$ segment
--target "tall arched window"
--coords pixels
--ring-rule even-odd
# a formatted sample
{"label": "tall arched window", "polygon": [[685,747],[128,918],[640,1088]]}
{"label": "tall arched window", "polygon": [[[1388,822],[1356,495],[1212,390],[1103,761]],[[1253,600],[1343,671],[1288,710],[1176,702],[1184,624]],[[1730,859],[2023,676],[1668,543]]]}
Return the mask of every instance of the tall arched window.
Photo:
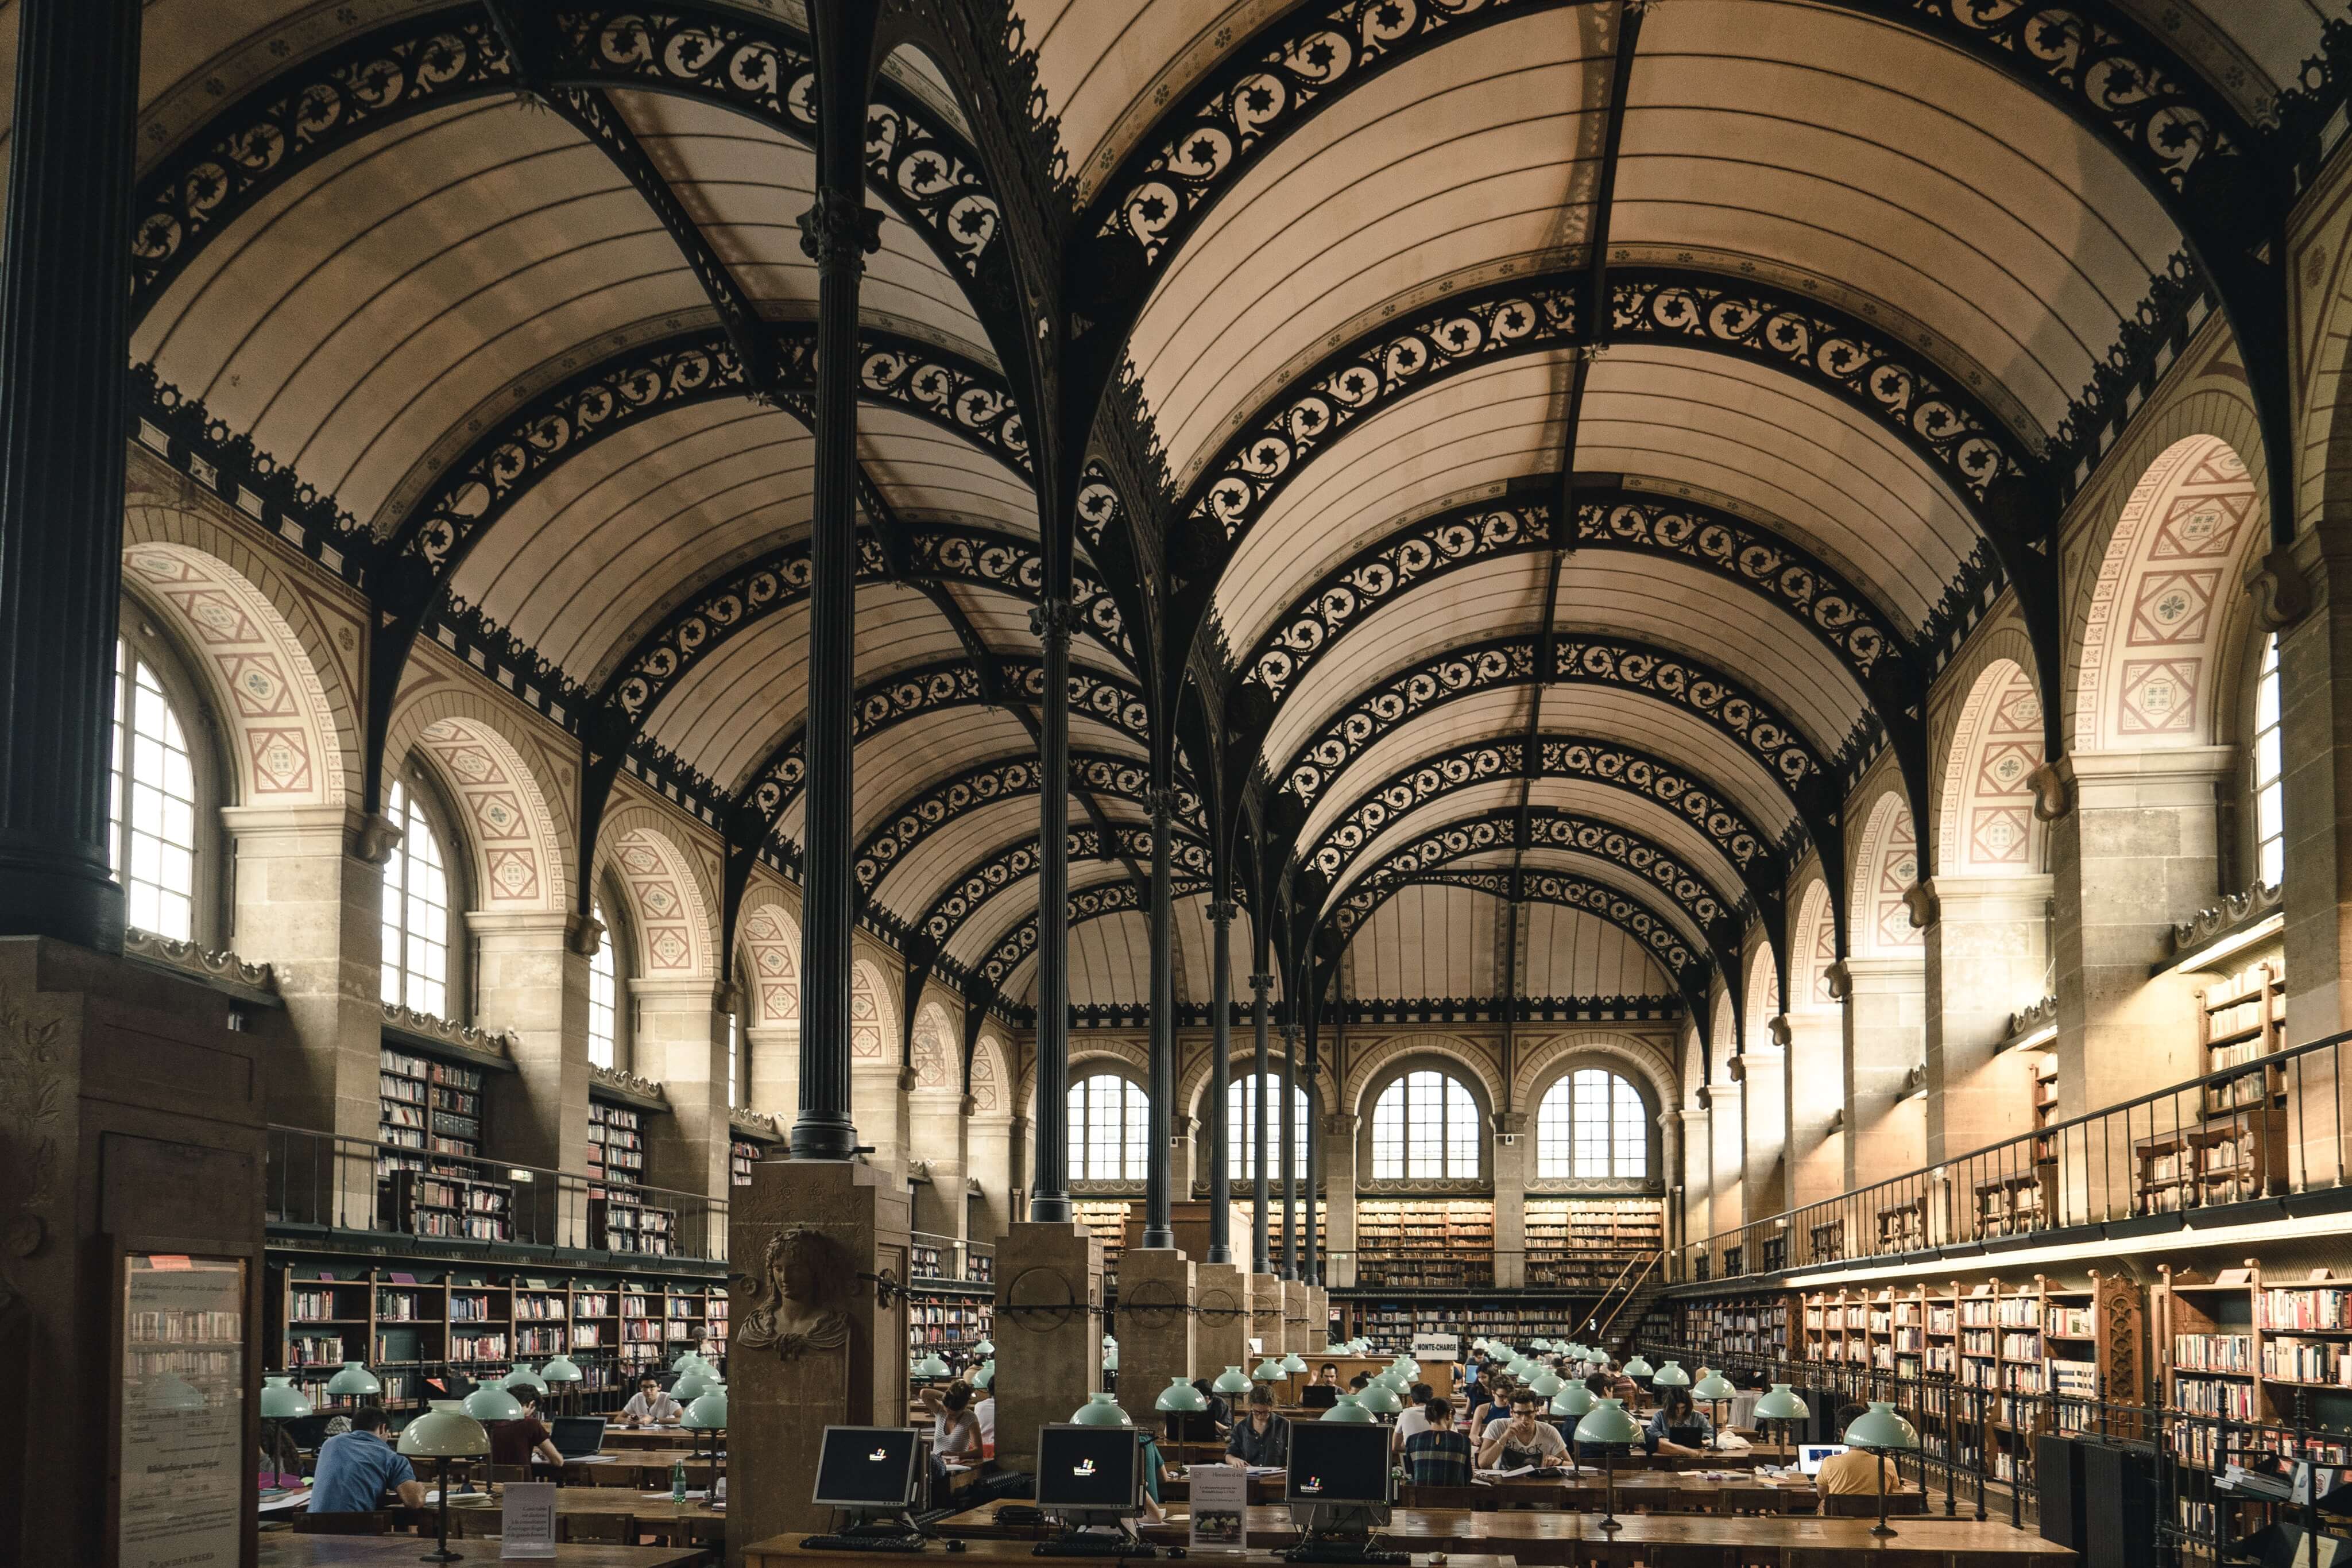
{"label": "tall arched window", "polygon": [[187,941],[195,936],[197,800],[195,772],[186,734],[157,669],[125,640],[119,640],[110,803],[112,870],[125,892],[128,924],[163,936]]}
{"label": "tall arched window", "polygon": [[383,943],[382,989],[383,1000],[442,1018],[450,1019],[450,893],[444,848],[415,789],[403,779],[393,784],[387,812],[402,834],[384,868],[383,890]]}
{"label": "tall arched window", "polygon": [[738,1015],[730,1009],[727,1014],[727,1104],[730,1107],[742,1106],[745,1101],[740,1092],[741,1035]]}
{"label": "tall arched window", "polygon": [[1453,1076],[1432,1069],[1409,1072],[1389,1084],[1375,1104],[1372,1121],[1372,1175],[1377,1179],[1475,1177],[1480,1174],[1480,1120],[1476,1103],[1467,1087]]}
{"label": "tall arched window", "polygon": [[1538,1120],[1538,1174],[1539,1177],[1646,1177],[1648,1174],[1647,1117],[1643,1103],[1631,1082],[1601,1069],[1585,1069],[1565,1075],[1555,1082],[1541,1102]]}
{"label": "tall arched window", "polygon": [[590,965],[589,1030],[589,1055],[593,1065],[610,1069],[617,1066],[618,976],[614,953],[619,936],[605,919],[602,903],[593,905],[593,916],[604,932]]}
{"label": "tall arched window", "polygon": [[[1254,1181],[1259,1079],[1255,1074],[1230,1082],[1228,1092],[1229,1177]],[[1270,1177],[1279,1176],[1281,1117],[1279,1096],[1282,1081],[1279,1074],[1268,1074],[1266,1083],[1268,1165]],[[1292,1088],[1294,1170],[1303,1178],[1307,1166],[1309,1115],[1307,1096],[1302,1086]]]}
{"label": "tall arched window", "polygon": [[1143,1180],[1150,1149],[1148,1097],[1140,1087],[1114,1073],[1097,1073],[1072,1086],[1067,1094],[1069,1174],[1074,1180]]}
{"label": "tall arched window", "polygon": [[2273,633],[2265,639],[2255,694],[2254,730],[2251,748],[2252,776],[2256,838],[2256,870],[2261,882],[2280,886],[2284,869],[2284,826],[2280,725],[2281,712],[2278,639]]}

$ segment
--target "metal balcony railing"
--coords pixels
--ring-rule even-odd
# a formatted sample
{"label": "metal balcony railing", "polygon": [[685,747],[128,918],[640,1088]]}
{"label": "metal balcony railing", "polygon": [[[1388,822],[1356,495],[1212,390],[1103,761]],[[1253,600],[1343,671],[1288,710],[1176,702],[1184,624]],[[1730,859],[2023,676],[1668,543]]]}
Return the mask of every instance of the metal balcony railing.
{"label": "metal balcony railing", "polygon": [[1673,1253],[1669,1278],[1679,1283],[1717,1281],[1860,1260],[1888,1259],[2098,1225],[2140,1222],[2150,1231],[2178,1223],[2172,1216],[2343,1188],[2347,1184],[2346,1078],[2350,1032],[2249,1061],[1816,1203],[1685,1244]]}

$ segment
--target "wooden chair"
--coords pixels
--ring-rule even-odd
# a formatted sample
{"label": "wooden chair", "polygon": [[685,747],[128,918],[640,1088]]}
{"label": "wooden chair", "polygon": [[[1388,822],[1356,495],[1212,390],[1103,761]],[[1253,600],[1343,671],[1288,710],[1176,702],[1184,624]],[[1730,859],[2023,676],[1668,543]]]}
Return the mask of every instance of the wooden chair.
{"label": "wooden chair", "polygon": [[382,1536],[393,1533],[394,1515],[387,1511],[362,1512],[310,1512],[306,1511],[292,1514],[291,1519],[294,1532],[305,1534],[354,1536]]}

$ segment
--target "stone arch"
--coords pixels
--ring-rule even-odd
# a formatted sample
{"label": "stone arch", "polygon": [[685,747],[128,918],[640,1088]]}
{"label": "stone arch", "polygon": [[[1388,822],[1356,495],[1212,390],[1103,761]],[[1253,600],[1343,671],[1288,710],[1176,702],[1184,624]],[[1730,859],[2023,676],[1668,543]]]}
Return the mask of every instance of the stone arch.
{"label": "stone arch", "polygon": [[2104,542],[2081,610],[2068,741],[2074,749],[2091,751],[2185,747],[2210,744],[2217,732],[2216,691],[2221,642],[2247,557],[2266,536],[2258,480],[2228,440],[2207,433],[2177,439],[2146,465]]}
{"label": "stone arch", "polygon": [[553,815],[537,777],[502,732],[478,718],[455,716],[436,718],[416,727],[407,755],[421,759],[455,810],[478,905],[486,911],[562,912],[569,908],[565,878],[568,862]]}
{"label": "stone arch", "polygon": [[1535,1046],[1525,1055],[1513,1079],[1513,1103],[1532,1113],[1553,1083],[1578,1066],[1601,1065],[1633,1080],[1649,1102],[1653,1116],[1679,1103],[1677,1075],[1668,1049],[1627,1033],[1589,1029],[1554,1037]]}
{"label": "stone arch", "polygon": [[1728,978],[1718,974],[1714,982],[1712,999],[1708,1082],[1727,1081],[1731,1058],[1738,1052],[1739,1034]]}
{"label": "stone arch", "polygon": [[937,1001],[925,1000],[918,1010],[912,1039],[912,1063],[915,1074],[914,1094],[932,1098],[961,1098],[961,1077],[957,1058],[956,1036],[945,1011]]}
{"label": "stone arch", "polygon": [[1393,1037],[1363,1050],[1351,1066],[1337,1103],[1342,1110],[1368,1121],[1371,1108],[1372,1092],[1395,1074],[1391,1070],[1402,1060],[1418,1056],[1435,1056],[1459,1066],[1489,1113],[1503,1103],[1503,1086],[1495,1071],[1490,1055],[1484,1047],[1459,1036],[1434,1034]]}
{"label": "stone arch", "polygon": [[1696,1020],[1685,1021],[1680,1044],[1680,1052],[1683,1068],[1680,1083],[1684,1106],[1696,1109],[1699,1104],[1698,1097],[1706,1083],[1706,1056],[1702,1044],[1702,1035]]}
{"label": "stone arch", "polygon": [[690,857],[656,821],[650,807],[625,810],[605,831],[600,859],[611,866],[628,899],[630,929],[636,941],[636,978],[656,982],[717,979],[715,944],[708,894],[695,873]]}
{"label": "stone arch", "polygon": [[800,1017],[799,951],[801,932],[790,911],[779,902],[764,898],[749,910],[742,922],[742,940],[748,958],[749,991],[751,1007],[751,1022],[762,1027],[796,1026]]}
{"label": "stone arch", "polygon": [[1012,1057],[1008,1042],[992,1026],[983,1026],[974,1045],[971,1061],[969,1090],[975,1118],[1008,1122],[1013,1114],[1007,1091],[1011,1082],[1010,1063]]}
{"label": "stone arch", "polygon": [[1827,883],[1818,873],[1811,878],[1798,900],[1799,912],[1792,936],[1790,1011],[1828,1011],[1839,1005],[1831,989],[1831,971],[1836,961],[1834,912]]}
{"label": "stone arch", "polygon": [[1909,955],[1924,948],[1924,932],[1912,925],[1906,896],[1917,881],[1918,864],[1916,840],[1909,809],[1899,790],[1889,789],[1881,796],[1868,815],[1853,863],[1852,895],[1848,901],[1849,951],[1858,956],[1891,956]]}
{"label": "stone arch", "polygon": [[1745,1009],[1740,1019],[1740,1049],[1763,1048],[1770,1043],[1767,1031],[1770,1021],[1782,1012],[1777,964],[1769,938],[1759,936],[1750,946],[1747,965]]}
{"label": "stone arch", "polygon": [[2014,875],[2041,870],[2046,852],[2044,827],[2035,810],[2034,773],[2045,760],[2043,704],[2030,672],[2030,658],[2006,652],[1987,660],[1974,674],[1946,741],[1935,803],[1937,830],[1937,865],[1938,876]]}
{"label": "stone arch", "polygon": [[122,554],[125,588],[171,629],[196,679],[203,683],[224,723],[225,775],[235,804],[247,807],[341,805],[354,797],[336,709],[311,655],[272,599],[225,561],[189,545],[152,540],[128,542]]}
{"label": "stone arch", "polygon": [[[1207,1094],[1212,1065],[1210,1052],[1201,1051],[1179,1073],[1177,1105],[1187,1110],[1206,1134],[1210,1106]],[[1318,1060],[1311,1080],[1306,1073],[1302,1049],[1299,1082],[1308,1091],[1310,1104],[1319,1116],[1338,1103],[1339,1086],[1327,1056]],[[1238,1040],[1231,1063],[1231,1078],[1236,1082],[1255,1073],[1254,1052],[1238,1049]],[[1279,1051],[1269,1056],[1270,1070],[1279,1074]]]}
{"label": "stone arch", "polygon": [[862,956],[852,958],[849,998],[851,1061],[871,1065],[895,1060],[898,1033],[896,1010],[881,970],[871,961]]}

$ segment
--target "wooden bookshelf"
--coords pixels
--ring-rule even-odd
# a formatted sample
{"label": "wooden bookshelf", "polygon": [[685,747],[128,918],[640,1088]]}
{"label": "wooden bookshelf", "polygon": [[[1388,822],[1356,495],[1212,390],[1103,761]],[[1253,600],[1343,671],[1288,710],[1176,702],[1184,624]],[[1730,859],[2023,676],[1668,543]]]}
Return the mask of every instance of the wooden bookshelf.
{"label": "wooden bookshelf", "polygon": [[751,1186],[752,1167],[761,1159],[762,1152],[759,1145],[739,1138],[730,1141],[730,1186],[742,1187]]}
{"label": "wooden bookshelf", "polygon": [[592,1096],[589,1105],[587,1177],[591,1183],[631,1187],[644,1184],[644,1113],[636,1109],[606,1102]]}
{"label": "wooden bookshelf", "polygon": [[670,1210],[646,1204],[615,1183],[605,1189],[601,1197],[592,1196],[586,1207],[591,1243],[611,1253],[658,1257],[673,1255],[676,1215]]}
{"label": "wooden bookshelf", "polygon": [[961,1374],[971,1362],[981,1359],[973,1347],[993,1335],[993,1301],[989,1295],[945,1293],[919,1288],[908,1294],[908,1350],[912,1358],[937,1353]]}
{"label": "wooden bookshelf", "polygon": [[1645,1197],[1534,1197],[1525,1202],[1525,1284],[1530,1288],[1606,1288],[1619,1277],[1628,1261],[1659,1251],[1664,1243],[1662,1200]]}
{"label": "wooden bookshelf", "polygon": [[1493,1284],[1493,1204],[1491,1198],[1360,1198],[1357,1215],[1358,1248],[1357,1283],[1360,1288],[1461,1288]]}
{"label": "wooden bookshelf", "polygon": [[1085,1197],[1073,1199],[1074,1216],[1087,1225],[1102,1248],[1105,1287],[1116,1284],[1117,1260],[1123,1248],[1131,1204],[1128,1198]]}
{"label": "wooden bookshelf", "polygon": [[505,1243],[513,1239],[513,1184],[450,1173],[402,1169],[392,1172],[383,1196],[389,1228],[421,1238]]}
{"label": "wooden bookshelf", "polygon": [[2137,1211],[2152,1215],[2256,1199],[2284,1191],[2287,1162],[2285,1083],[2279,1067],[2258,1065],[2284,1048],[2284,981],[2283,962],[2263,958],[2195,994],[2202,1075],[2247,1066],[2245,1074],[2204,1090],[2193,1121],[2134,1141]]}

